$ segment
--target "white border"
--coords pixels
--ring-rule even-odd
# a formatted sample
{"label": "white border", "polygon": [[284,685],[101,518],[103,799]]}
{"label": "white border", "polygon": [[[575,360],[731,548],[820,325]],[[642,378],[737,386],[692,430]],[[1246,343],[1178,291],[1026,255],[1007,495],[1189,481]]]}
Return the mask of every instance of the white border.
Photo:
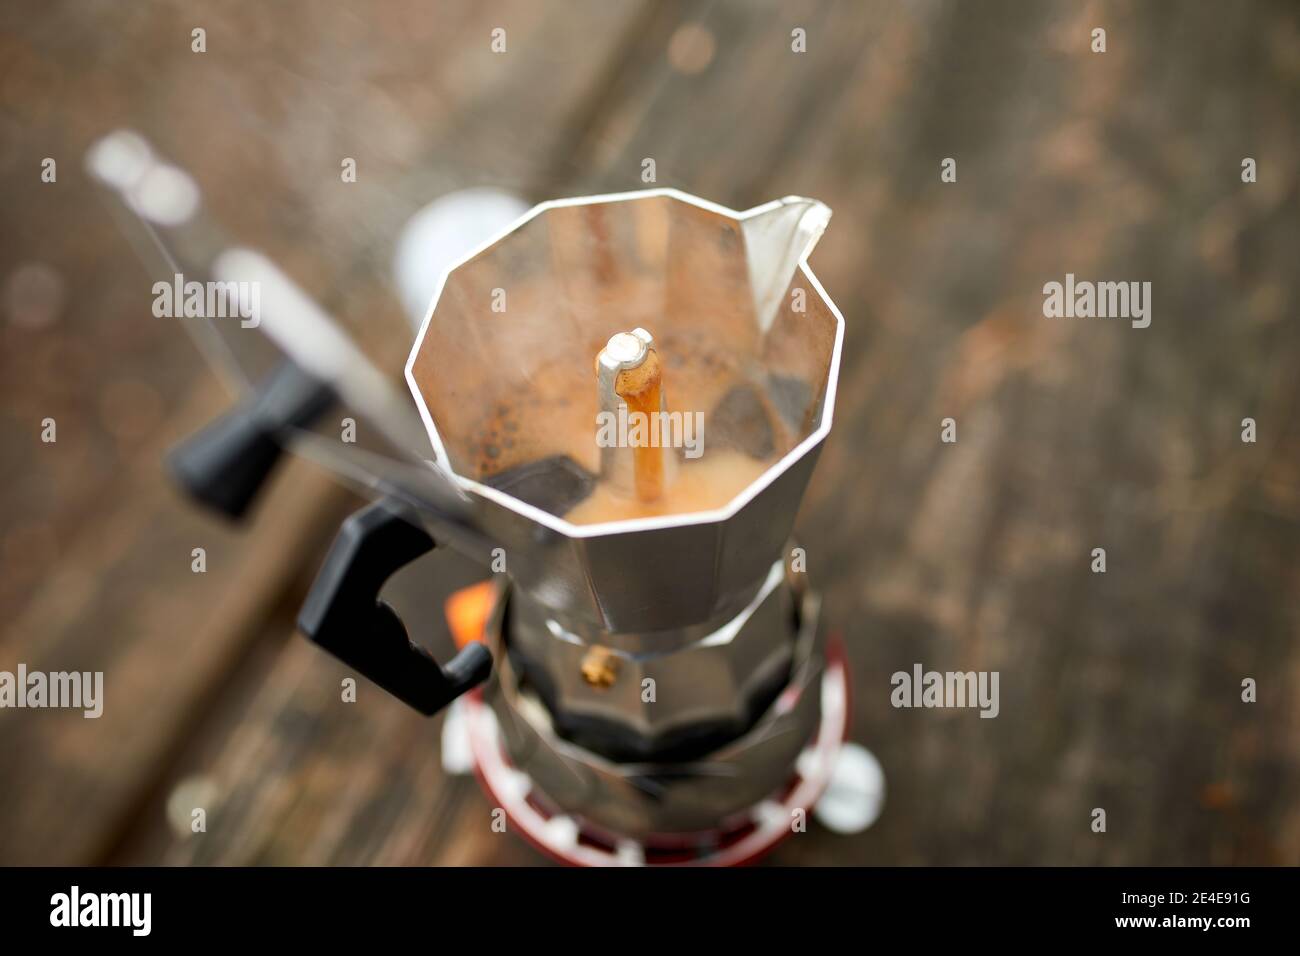
{"label": "white border", "polygon": [[433,446],[438,464],[461,489],[481,496],[571,538],[588,538],[617,533],[657,530],[670,527],[721,522],[730,518],[828,435],[832,424],[844,330],[844,318],[807,263],[807,252],[797,265],[836,319],[836,332],[820,426],[722,508],[706,511],[578,525],[454,472],[435,424],[414,378],[413,367],[450,273],[478,256],[530,221],[549,209],[650,198],[669,197],[739,222],[764,213],[782,203],[778,200],[740,212],[672,188],[661,187],[644,190],[546,201],[538,204],[443,271],[405,366],[405,376]]}

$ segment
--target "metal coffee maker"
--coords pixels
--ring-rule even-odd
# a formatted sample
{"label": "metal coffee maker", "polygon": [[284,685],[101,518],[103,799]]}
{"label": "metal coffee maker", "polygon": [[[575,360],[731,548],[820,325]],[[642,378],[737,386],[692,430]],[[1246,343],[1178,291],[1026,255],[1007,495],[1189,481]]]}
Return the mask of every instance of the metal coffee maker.
{"label": "metal coffee maker", "polygon": [[[228,414],[174,450],[170,462],[179,481],[200,501],[232,517],[243,514],[283,448],[314,458],[377,500],[345,521],[298,616],[301,631],[357,671],[426,715],[447,709],[443,752],[460,751],[514,831],[559,860],[582,865],[736,864],[754,859],[803,826],[814,805],[843,774],[849,703],[847,671],[839,641],[830,638],[791,528],[822,443],[830,431],[845,323],[805,261],[831,218],[824,204],[792,196],[739,213],[669,188],[542,203],[444,273],[404,368],[419,416],[334,322],[267,259],[226,243],[196,215],[146,221],[151,205],[122,188],[124,161],[155,162],[145,145],[119,132],[87,160],[165,256],[167,272],[204,270],[233,289],[259,290],[258,336],[273,344],[277,362]],[[458,653],[443,665],[411,637],[380,591],[395,570],[444,545],[484,565],[486,581],[453,597]],[[323,410],[340,405],[366,419],[388,442],[382,454],[343,446],[309,428]],[[248,331],[198,318],[191,332],[217,366],[248,347]]]}
{"label": "metal coffee maker", "polygon": [[[463,708],[476,766],[491,796],[537,845],[572,862],[739,861],[756,855],[788,831],[824,783],[847,717],[842,665],[829,672],[826,630],[790,530],[822,443],[830,429],[844,323],[805,262],[831,216],[823,203],[791,197],[739,214],[669,189],[543,204],[446,275],[412,351],[405,373],[442,468],[473,501],[474,527],[483,538],[463,550],[503,570],[482,635],[496,662],[491,679]],[[638,406],[663,414],[659,443],[598,439],[598,421],[625,422]],[[697,448],[670,440],[697,422]]]}

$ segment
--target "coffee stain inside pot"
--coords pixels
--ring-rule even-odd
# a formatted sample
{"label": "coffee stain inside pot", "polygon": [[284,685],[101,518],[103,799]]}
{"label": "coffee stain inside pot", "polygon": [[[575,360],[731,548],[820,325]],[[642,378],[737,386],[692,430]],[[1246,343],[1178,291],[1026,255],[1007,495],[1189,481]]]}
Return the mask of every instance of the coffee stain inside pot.
{"label": "coffee stain inside pot", "polygon": [[[616,447],[623,467],[615,470],[600,454],[599,416],[593,421],[570,396],[547,396],[545,428],[536,419],[525,425],[523,415],[531,406],[519,396],[496,404],[476,433],[476,466],[485,483],[534,506],[580,525],[720,510],[755,481],[791,446],[791,432],[768,392],[770,384],[765,377],[751,377],[708,349],[674,349],[662,356],[653,345],[637,352],[620,332],[610,342],[620,341],[630,359],[611,381],[614,393],[602,401],[606,409],[622,405],[624,415],[652,416],[658,411],[665,416],[651,443],[622,434]],[[703,400],[711,408],[707,415],[672,403],[673,392],[693,404]],[[571,442],[556,439],[565,436],[590,436]],[[667,428],[669,416],[677,428]]]}
{"label": "coffee stain inside pot", "polygon": [[[687,514],[721,508],[762,474],[770,462],[771,446],[755,457],[728,445],[705,451],[705,417],[702,412],[667,411],[672,384],[649,331],[638,328],[634,333],[616,333],[595,361],[600,403],[606,411],[618,407],[620,427],[624,421],[642,431],[619,433],[617,447],[603,461],[602,479],[588,496],[565,516],[576,525],[658,516]],[[632,474],[632,482],[609,480],[619,471],[616,456],[621,453]],[[602,377],[602,366],[621,369],[612,381]],[[752,407],[752,414],[762,417],[766,411],[760,402]],[[597,441],[607,447],[608,436]]]}
{"label": "coffee stain inside pot", "polygon": [[607,482],[596,482],[591,495],[563,516],[570,522],[581,525],[648,517],[685,514],[721,508],[767,470],[774,461],[759,461],[735,450],[719,449],[705,452],[698,460],[684,462],[677,470],[673,484],[655,501],[647,502],[620,494]]}

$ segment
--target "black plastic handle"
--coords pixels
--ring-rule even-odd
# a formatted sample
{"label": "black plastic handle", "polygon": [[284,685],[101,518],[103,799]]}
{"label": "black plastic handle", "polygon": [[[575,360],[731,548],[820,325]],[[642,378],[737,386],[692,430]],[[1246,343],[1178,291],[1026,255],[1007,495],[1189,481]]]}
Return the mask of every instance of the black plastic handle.
{"label": "black plastic handle", "polygon": [[334,391],[291,362],[285,361],[260,385],[255,396],[219,418],[172,449],[167,458],[172,472],[186,491],[199,502],[233,520],[243,516],[275,466],[283,450],[283,432],[290,427],[307,427],[334,402]]}
{"label": "black plastic handle", "polygon": [[397,613],[378,597],[383,584],[395,571],[434,548],[434,541],[423,529],[404,516],[402,506],[387,498],[356,512],[345,521],[324,562],[299,615],[298,626],[306,636],[351,667],[419,712],[430,716],[487,679],[491,670],[491,653],[478,641],[465,646],[444,669],[427,651],[411,642]]}

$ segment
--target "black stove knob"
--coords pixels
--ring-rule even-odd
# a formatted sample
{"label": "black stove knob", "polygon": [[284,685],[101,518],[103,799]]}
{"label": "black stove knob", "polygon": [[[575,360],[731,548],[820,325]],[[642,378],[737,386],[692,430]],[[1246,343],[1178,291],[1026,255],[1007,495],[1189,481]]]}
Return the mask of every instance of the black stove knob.
{"label": "black stove knob", "polygon": [[172,449],[167,459],[174,476],[192,498],[231,519],[242,518],[281,456],[287,430],[309,426],[336,400],[332,390],[288,360],[276,368],[259,387],[255,396],[223,415]]}

